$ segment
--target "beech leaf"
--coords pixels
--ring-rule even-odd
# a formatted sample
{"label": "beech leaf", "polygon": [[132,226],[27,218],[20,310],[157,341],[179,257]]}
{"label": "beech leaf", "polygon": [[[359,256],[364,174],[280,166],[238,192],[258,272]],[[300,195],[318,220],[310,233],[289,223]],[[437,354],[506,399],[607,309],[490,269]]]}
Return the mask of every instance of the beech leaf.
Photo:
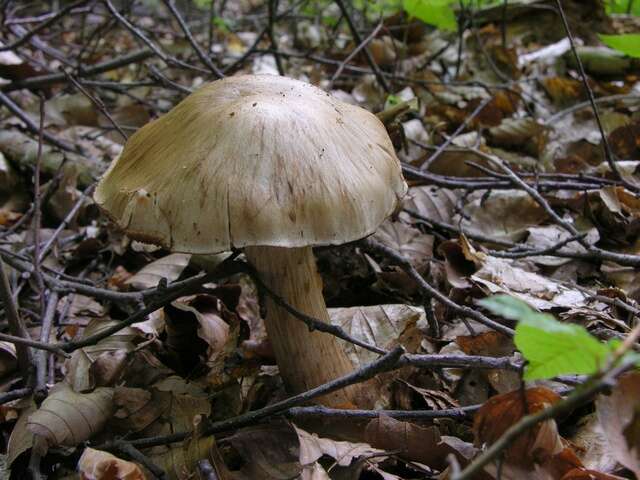
{"label": "beech leaf", "polygon": [[67,383],[58,383],[51,391],[38,410],[29,417],[27,424],[27,429],[37,436],[42,437],[49,447],[61,445],[68,446],[75,446],[87,440],[102,430],[103,426],[110,417],[113,409],[113,388],[98,388],[93,393],[83,394],[74,392]]}

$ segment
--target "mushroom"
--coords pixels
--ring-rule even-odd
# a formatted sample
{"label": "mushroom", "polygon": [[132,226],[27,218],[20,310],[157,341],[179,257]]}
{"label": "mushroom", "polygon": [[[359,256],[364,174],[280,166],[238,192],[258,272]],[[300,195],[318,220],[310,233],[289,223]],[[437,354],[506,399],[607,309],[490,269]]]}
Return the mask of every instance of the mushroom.
{"label": "mushroom", "polygon": [[[285,77],[268,75],[240,75],[212,82],[190,95],[168,113],[140,129],[128,140],[121,155],[115,159],[97,186],[94,199],[104,212],[132,238],[161,245],[174,253],[210,254],[240,247],[267,286],[295,309],[322,321],[330,322],[322,292],[322,281],[316,269],[312,246],[342,244],[369,236],[394,210],[407,190],[394,149],[382,123],[374,115],[361,108],[341,102],[315,86]],[[341,340],[326,333],[310,331],[306,325],[267,298],[266,327],[284,383],[295,394],[354,371]],[[363,406],[367,394],[356,384],[319,399],[326,406]]]}

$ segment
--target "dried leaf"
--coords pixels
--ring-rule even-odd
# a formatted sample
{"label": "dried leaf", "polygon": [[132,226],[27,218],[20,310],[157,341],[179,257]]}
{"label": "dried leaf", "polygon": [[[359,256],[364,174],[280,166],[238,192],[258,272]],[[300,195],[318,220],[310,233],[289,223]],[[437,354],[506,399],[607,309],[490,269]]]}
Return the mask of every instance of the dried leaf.
{"label": "dried leaf", "polygon": [[78,471],[81,480],[146,480],[146,477],[140,467],[135,463],[123,460],[107,452],[102,451],[90,448],[86,448],[83,453],[78,462]]}
{"label": "dried leaf", "polygon": [[601,427],[608,441],[610,451],[619,462],[634,473],[636,477],[640,477],[640,436],[631,434],[631,428],[639,423],[637,412],[640,407],[640,372],[630,372],[620,377],[610,395],[600,395],[596,402],[597,412]]}
{"label": "dried leaf", "polygon": [[327,438],[322,438],[312,433],[307,432],[293,425],[299,440],[299,462],[304,467],[313,464],[324,455],[328,455],[336,461],[337,465],[344,466],[349,466],[354,459],[366,455],[375,455],[384,453],[383,451],[372,447],[366,443],[354,443],[343,441],[338,441]]}
{"label": "dried leaf", "polygon": [[189,263],[191,255],[187,254],[174,253],[161,258],[149,264],[144,267],[125,282],[125,284],[130,286],[135,289],[142,290],[156,287],[164,277],[169,282],[175,281],[182,273]]}
{"label": "dried leaf", "polygon": [[378,228],[374,234],[375,239],[400,253],[413,264],[416,268],[421,269],[433,255],[433,236],[424,234],[417,229],[402,223],[387,220]]}
{"label": "dried leaf", "polygon": [[[127,327],[99,342],[95,345],[84,347],[73,352],[72,357],[67,361],[66,366],[67,373],[66,380],[76,392],[85,392],[93,390],[97,386],[114,386],[128,363],[128,356],[135,348],[135,341],[141,338],[140,332],[133,327]],[[96,334],[118,323],[117,321],[105,321],[98,319],[93,319],[83,332],[83,338]]]}
{"label": "dried leaf", "polygon": [[33,399],[30,397],[22,400],[20,403],[22,409],[19,417],[11,433],[7,447],[7,461],[10,466],[24,452],[32,448],[34,440],[34,434],[28,428],[28,424],[29,418],[37,409],[36,405]]}
{"label": "dried leaf", "polygon": [[[391,349],[399,345],[403,345],[408,352],[416,352],[422,339],[422,333],[417,328],[426,326],[426,316],[423,308],[401,304],[389,304],[328,309],[331,323],[342,328],[351,335],[358,339],[385,349]],[[350,344],[344,347],[355,367],[361,367],[377,358],[377,354]]]}
{"label": "dried leaf", "polygon": [[240,289],[235,286],[217,288],[212,295],[199,295],[184,297],[173,302],[165,308],[166,337],[165,344],[167,352],[166,362],[178,372],[197,376],[206,364],[208,380],[213,384],[222,384],[229,375],[225,372],[225,362],[234,351],[238,343],[240,324],[238,317],[227,309],[221,298],[230,304],[236,304]]}
{"label": "dried leaf", "polygon": [[[524,391],[518,390],[505,394],[495,396],[490,398],[475,415],[474,421],[475,445],[490,445],[497,441],[505,432],[525,415],[547,408],[561,399],[555,392],[543,387],[534,387]],[[533,469],[535,464],[543,464],[550,458],[564,449],[554,420],[548,420],[537,425],[517,438],[505,452],[505,460],[509,463],[525,469]]]}
{"label": "dried leaf", "polygon": [[113,389],[107,388],[98,388],[94,392],[86,394],[80,394],[73,391],[69,385],[63,382],[58,384],[52,388],[49,395],[44,401],[38,410],[29,417],[27,427],[29,431],[44,439],[48,447],[61,445],[70,446],[75,446],[87,440],[102,430],[103,426],[111,415],[113,408]]}
{"label": "dried leaf", "polygon": [[367,424],[365,431],[365,440],[373,446],[389,451],[400,450],[400,456],[408,460],[419,462],[437,469],[441,469],[447,466],[446,458],[449,453],[454,453],[454,449],[442,442],[440,432],[436,426],[423,427],[408,422],[400,421],[384,415],[381,415]]}
{"label": "dried leaf", "polygon": [[[456,204],[461,196],[459,191],[451,190],[429,186],[422,186],[410,188],[403,202],[404,208],[415,212],[428,219],[451,224],[455,211]],[[412,224],[420,222],[412,217],[406,217]]]}
{"label": "dried leaf", "polygon": [[235,433],[227,439],[241,458],[242,462],[241,470],[235,473],[243,480],[284,480],[294,478],[301,474],[301,466],[298,460],[299,444],[298,436],[290,424],[282,421],[274,423],[246,428]]}
{"label": "dried leaf", "polygon": [[3,341],[0,341],[0,378],[16,370],[17,366],[17,359],[15,345],[11,343]]}
{"label": "dried leaf", "polygon": [[523,239],[529,227],[537,226],[547,219],[547,214],[526,192],[519,190],[493,191],[489,197],[485,198],[484,192],[476,192],[470,196],[470,201],[464,208],[465,215],[459,219],[462,231],[476,231],[500,240],[519,241]]}

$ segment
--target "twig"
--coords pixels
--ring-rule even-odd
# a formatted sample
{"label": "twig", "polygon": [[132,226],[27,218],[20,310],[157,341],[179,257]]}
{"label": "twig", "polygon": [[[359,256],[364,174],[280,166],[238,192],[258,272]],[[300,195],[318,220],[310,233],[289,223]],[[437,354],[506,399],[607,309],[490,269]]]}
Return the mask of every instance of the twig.
{"label": "twig", "polygon": [[452,135],[447,138],[445,142],[438,146],[435,152],[420,166],[420,171],[428,170],[433,163],[441,154],[453,141],[467,126],[486,106],[492,99],[491,97],[485,99],[475,108],[471,114],[467,116],[464,120],[453,133]]}
{"label": "twig", "polygon": [[207,54],[201,48],[193,36],[179,10],[176,8],[174,0],[163,0],[165,4],[169,9],[178,22],[180,27],[199,58],[205,66],[209,69],[216,79],[224,78],[224,74],[215,66]]}
{"label": "twig", "polygon": [[63,69],[62,71],[73,85],[95,105],[98,109],[109,121],[122,137],[126,141],[128,140],[128,136],[118,124],[113,117],[108,111],[101,99],[96,96],[91,94],[72,74]]}
{"label": "twig", "polygon": [[622,365],[601,375],[593,377],[584,384],[576,389],[568,396],[550,407],[525,416],[512,426],[494,443],[490,447],[477,457],[462,471],[457,475],[453,476],[451,480],[470,480],[488,464],[495,459],[517,439],[522,434],[539,423],[546,420],[551,419],[569,412],[578,406],[589,400],[606,387],[619,375],[628,369],[630,365]]}
{"label": "twig", "polygon": [[[39,261],[43,261],[50,249],[62,232],[74,218],[88,196],[90,196],[96,184],[92,184],[84,190],[76,202],[60,224],[58,226],[51,236],[44,245],[38,257]],[[35,251],[33,255],[37,255]]]}
{"label": "twig", "polygon": [[[39,135],[41,130],[38,127],[20,107],[7,95],[4,92],[0,91],[0,103],[5,106],[8,110],[24,122],[28,130],[34,134]],[[76,152],[77,150],[73,145],[63,140],[61,140],[48,133],[43,131],[42,134],[43,138],[56,147],[69,152]]]}
{"label": "twig", "polygon": [[508,166],[502,160],[495,156],[483,153],[476,149],[471,148],[472,151],[481,154],[508,175],[513,184],[525,190],[545,211],[553,220],[555,223],[569,233],[581,245],[585,248],[594,259],[614,261],[622,265],[626,265],[636,267],[640,267],[640,255],[626,254],[617,253],[604,250],[589,244],[581,234],[572,224],[565,220],[556,213],[544,197],[533,187],[529,185],[523,180]]}
{"label": "twig", "polygon": [[172,290],[168,293],[164,290],[157,300],[153,300],[149,305],[130,316],[126,319],[93,335],[74,341],[58,343],[55,347],[67,352],[72,352],[83,347],[95,344],[104,339],[135,323],[142,321],[148,315],[168,304],[172,301],[191,292],[193,288],[203,284],[233,273],[237,273],[238,269],[238,264],[233,261],[236,256],[231,256],[218,265],[213,271],[198,278],[198,282],[183,282],[180,287]]}
{"label": "twig", "polygon": [[388,353],[386,350],[353,337],[346,332],[342,327],[323,322],[296,309],[279,296],[262,281],[257,272],[251,265],[245,264],[246,271],[251,277],[259,288],[272,298],[275,304],[283,308],[294,317],[304,322],[309,327],[310,331],[315,330],[331,334],[337,337],[360,347],[378,354],[384,354]]}
{"label": "twig", "polygon": [[277,39],[275,33],[275,24],[277,15],[277,11],[279,0],[267,0],[268,10],[268,24],[267,31],[271,45],[274,52],[273,56],[275,60],[278,72],[281,75],[285,75],[285,72],[283,64],[282,59],[278,51],[278,44]]}
{"label": "twig", "polygon": [[[204,435],[211,435],[218,432],[231,430],[250,425],[254,425],[260,420],[284,412],[290,408],[307,402],[353,384],[363,382],[383,372],[395,369],[404,352],[403,347],[398,347],[378,359],[349,374],[336,379],[304,392],[267,406],[232,418],[215,422],[204,429]],[[182,441],[191,435],[191,432],[182,432],[166,436],[134,440],[129,443],[139,448],[145,448],[158,445],[163,445]],[[105,449],[109,449],[111,444],[107,444]]]}
{"label": "twig", "polygon": [[41,207],[40,179],[42,158],[43,136],[44,132],[45,104],[44,98],[40,97],[39,112],[40,115],[38,141],[33,179],[34,187],[34,198],[33,205],[34,209],[32,225],[32,236],[34,244],[33,267],[33,274],[38,290],[38,298],[40,306],[40,315],[44,315],[45,305],[45,287],[42,275],[41,267],[40,244],[40,233],[42,212]]}
{"label": "twig", "polygon": [[364,48],[377,36],[384,24],[382,20],[367,37],[342,61],[331,78],[328,86],[327,90],[332,90],[335,82],[341,75],[346,65]]}
{"label": "twig", "polygon": [[72,10],[86,3],[89,0],[80,0],[66,6],[33,28],[27,33],[10,44],[0,46],[0,52],[11,50],[13,50],[22,45],[39,32],[44,29],[53,24]]}
{"label": "twig", "polygon": [[25,397],[32,393],[33,389],[29,387],[17,389],[4,393],[0,393],[0,406],[10,401]]}
{"label": "twig", "polygon": [[[391,91],[390,87],[385,77],[368,49],[365,45],[362,49],[366,59],[378,82],[387,93]],[[356,44],[359,45],[363,43],[363,41],[343,1],[344,0],[334,0],[338,6],[348,26]]]}
{"label": "twig", "polygon": [[462,420],[468,418],[480,408],[480,405],[473,405],[464,407],[440,410],[367,410],[337,409],[321,406],[293,407],[284,412],[284,416],[291,419],[314,417],[355,418],[377,418],[382,415],[398,419],[417,420],[443,418],[449,418]]}
{"label": "twig", "polygon": [[147,67],[153,78],[154,78],[164,86],[178,91],[187,95],[193,92],[191,89],[171,80],[161,73],[156,67],[152,65],[148,65]]}
{"label": "twig", "polygon": [[569,40],[572,52],[579,70],[582,82],[588,96],[596,121],[602,139],[605,157],[615,177],[621,181],[630,191],[638,191],[638,187],[626,181],[619,170],[615,161],[614,155],[603,127],[593,92],[590,86],[580,57],[578,54],[570,28],[560,0],[556,0],[558,12],[562,20],[565,31]]}
{"label": "twig", "polygon": [[[22,346],[30,347],[36,349],[48,351],[65,358],[71,357],[63,350],[57,346],[37,341],[21,336],[11,335],[0,333],[0,340],[6,341],[16,345],[16,352]],[[29,366],[31,366],[30,362]]]}
{"label": "twig", "polygon": [[215,469],[211,463],[208,459],[202,459],[197,462],[198,469],[203,480],[220,480],[217,474]]}
{"label": "twig", "polygon": [[[78,65],[76,75],[83,78],[104,73],[136,63],[140,62],[154,55],[152,51],[146,48],[143,48],[117,58],[113,59],[90,66]],[[0,91],[6,92],[21,89],[33,89],[64,82],[68,79],[64,73],[55,73],[30,77],[23,80],[16,81],[4,86],[0,87]]]}
{"label": "twig", "polygon": [[[591,100],[586,101],[571,106],[552,115],[543,121],[548,125],[552,125],[565,116],[586,107],[591,106]],[[618,94],[614,95],[596,98],[594,101],[596,104],[600,104],[612,102],[620,100],[640,100],[640,95],[628,94]]]}
{"label": "twig", "polygon": [[[47,392],[46,382],[47,383],[48,362],[50,355],[46,350],[41,350],[36,353],[35,363],[36,361],[36,378],[35,395],[40,399],[46,398]],[[42,321],[40,339],[41,344],[48,344],[53,324],[59,297],[57,292],[51,292]]]}
{"label": "twig", "polygon": [[113,444],[113,448],[129,456],[133,460],[141,464],[152,474],[155,479],[163,480],[168,478],[165,470],[155,463],[148,457],[141,452],[134,446],[130,443],[124,440],[116,440]]}
{"label": "twig", "polygon": [[428,218],[413,210],[404,208],[403,211],[415,218],[427,224],[431,228],[435,228],[447,231],[459,235],[463,234],[470,239],[480,242],[492,243],[493,244],[509,248],[516,247],[515,243],[483,234],[474,230],[469,230],[454,226],[454,225]]}
{"label": "twig", "polygon": [[548,255],[554,255],[561,250],[561,248],[572,242],[584,239],[587,235],[587,233],[583,233],[576,236],[570,236],[548,247],[540,249],[525,249],[517,251],[490,251],[488,252],[491,256],[503,258],[515,259]]}
{"label": "twig", "polygon": [[430,298],[434,299],[460,315],[474,319],[480,323],[509,336],[513,336],[514,330],[491,319],[480,312],[472,308],[460,305],[447,297],[429,284],[411,264],[407,259],[394,250],[386,246],[371,238],[360,241],[362,245],[365,249],[381,254],[390,259],[411,277],[418,285],[423,294]]}
{"label": "twig", "polygon": [[4,305],[6,318],[9,324],[9,328],[13,335],[8,335],[0,334],[0,340],[4,340],[12,342],[16,345],[16,352],[19,368],[25,380],[28,378],[31,367],[31,354],[24,342],[29,341],[29,335],[18,313],[16,305],[13,298],[9,281],[3,260],[0,257],[0,297]]}
{"label": "twig", "polygon": [[409,365],[422,368],[465,368],[488,369],[503,369],[515,371],[520,371],[523,363],[517,362],[508,357],[493,357],[485,356],[446,354],[405,354],[398,365]]}
{"label": "twig", "polygon": [[[119,13],[117,9],[113,5],[110,0],[102,0],[112,15],[129,31],[140,40],[162,60],[167,64],[172,66],[185,68],[203,73],[202,69],[193,66],[181,61],[174,57],[166,53],[157,45],[146,36],[140,29],[135,26]],[[206,69],[204,72],[208,72]]]}

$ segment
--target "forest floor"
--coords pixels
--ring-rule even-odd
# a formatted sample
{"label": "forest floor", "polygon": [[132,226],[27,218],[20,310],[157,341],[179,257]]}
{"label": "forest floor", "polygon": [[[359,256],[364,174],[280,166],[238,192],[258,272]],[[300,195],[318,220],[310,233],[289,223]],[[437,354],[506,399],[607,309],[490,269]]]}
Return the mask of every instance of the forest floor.
{"label": "forest floor", "polygon": [[[640,286],[640,60],[603,46],[599,34],[638,33],[640,16],[607,13],[600,1],[508,1],[484,8],[457,8],[457,29],[439,28],[410,17],[394,2],[240,0],[207,2],[81,0],[74,2],[0,2],[0,300],[0,408],[1,478],[172,479],[266,480],[303,479],[629,479],[640,473],[640,377],[636,372]],[[367,380],[375,409],[326,408],[313,402],[337,386],[333,382],[296,395],[285,390],[264,325],[266,292],[241,255],[188,255],[132,240],[110,223],[91,198],[97,181],[137,129],[163,115],[204,83],[243,73],[284,75],[314,84],[340,100],[377,113],[392,140],[409,190],[399,209],[369,239],[315,250],[332,328],[322,335],[339,335],[355,371],[341,385]]]}

